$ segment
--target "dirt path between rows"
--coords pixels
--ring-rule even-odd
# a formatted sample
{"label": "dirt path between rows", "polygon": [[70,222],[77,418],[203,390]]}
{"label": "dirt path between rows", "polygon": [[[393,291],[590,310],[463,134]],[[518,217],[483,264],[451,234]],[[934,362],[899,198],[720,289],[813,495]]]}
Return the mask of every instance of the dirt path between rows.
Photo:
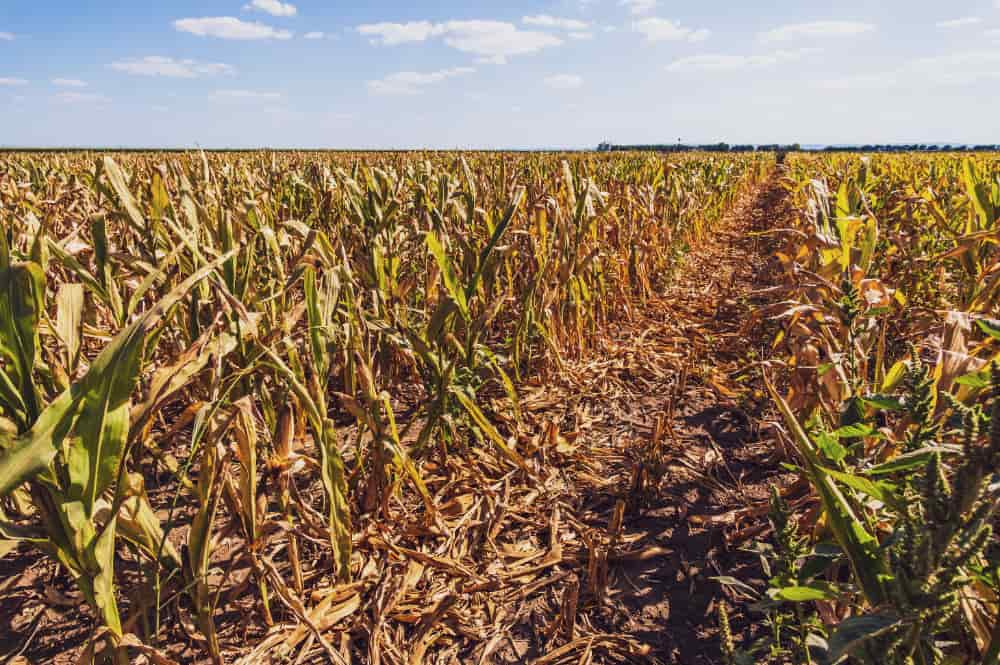
{"label": "dirt path between rows", "polygon": [[[777,174],[744,194],[714,234],[686,257],[661,297],[615,328],[584,361],[569,364],[558,374],[520,388],[526,430],[537,433],[518,443],[532,458],[534,472],[512,471],[489,450],[424,468],[439,513],[430,528],[421,502],[410,494],[392,503],[388,517],[359,519],[355,541],[357,582],[346,590],[331,585],[329,554],[305,541],[306,597],[311,608],[340,593],[342,615],[325,629],[328,639],[352,665],[534,663],[541,665],[624,662],[705,665],[719,662],[715,606],[725,593],[714,577],[730,575],[761,589],[759,562],[739,547],[764,534],[769,486],[788,483],[767,431],[767,404],[760,391],[758,363],[767,356],[774,331],[755,319],[777,270],[765,238],[754,233],[787,225],[791,211]],[[67,575],[35,553],[27,550],[0,565],[0,657],[20,654],[19,663],[72,663],[92,630],[92,621]],[[227,661],[327,663],[323,647],[296,628],[298,619],[275,602],[276,628],[264,629],[258,599],[244,587],[242,595],[227,593],[215,615]],[[207,662],[194,634],[171,614],[157,646],[179,663]],[[270,549],[283,579],[291,579],[280,533]],[[735,630],[751,626],[744,607],[731,598]]]}
{"label": "dirt path between rows", "polygon": [[[766,237],[754,233],[787,226],[792,211],[776,174],[742,199],[715,235],[689,255],[659,303],[652,303],[639,320],[619,331],[610,347],[619,351],[598,366],[581,369],[592,391],[583,390],[571,409],[588,414],[589,428],[580,436],[593,446],[587,457],[604,462],[590,471],[604,481],[576,486],[581,495],[576,514],[596,526],[606,524],[614,540],[616,503],[625,504],[619,543],[639,560],[623,560],[610,566],[604,602],[592,604],[580,619],[599,633],[626,635],[650,647],[648,656],[626,656],[624,661],[693,664],[720,663],[716,624],[716,602],[726,595],[713,577],[730,576],[763,588],[759,561],[739,548],[766,534],[766,508],[771,484],[786,485],[792,478],[781,470],[775,442],[769,437],[759,362],[767,357],[775,331],[752,315],[768,302],[765,289],[775,284],[777,267]],[[729,599],[735,631],[750,627],[746,610],[738,599]],[[609,651],[608,662],[620,659]]]}

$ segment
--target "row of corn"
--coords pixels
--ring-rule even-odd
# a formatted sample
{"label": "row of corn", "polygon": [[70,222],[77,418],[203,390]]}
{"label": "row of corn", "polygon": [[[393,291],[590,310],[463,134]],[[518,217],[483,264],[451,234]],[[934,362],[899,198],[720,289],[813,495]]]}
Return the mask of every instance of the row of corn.
{"label": "row of corn", "polygon": [[[71,575],[101,627],[82,657],[128,663],[129,650],[152,654],[180,607],[192,616],[205,654],[222,663],[216,620],[220,604],[250,595],[260,621],[271,626],[277,610],[306,618],[303,549],[321,547],[330,577],[346,585],[356,573],[351,537],[366,523],[389,516],[388,504],[404,493],[422,503],[428,525],[434,524],[435,495],[425,480],[424,465],[457,463],[484,448],[499,451],[498,477],[538,463],[518,450],[520,383],[590,351],[599,330],[629,314],[660,287],[685,249],[711,231],[740,192],[771,169],[768,156],[662,158],[647,155],[250,154],[10,155],[0,158],[0,558],[30,548],[43,551]],[[218,570],[221,535],[240,544],[225,555],[250,565],[250,582],[238,586]],[[122,560],[142,562],[123,589]]]}
{"label": "row of corn", "polygon": [[781,323],[774,347],[779,367],[766,372],[773,399],[782,416],[779,432],[808,491],[803,497],[800,482],[771,500],[775,538],[760,550],[771,573],[770,587],[753,608],[768,628],[742,645],[727,644],[729,662],[853,663],[857,664],[1000,663],[1000,548],[994,535],[1000,490],[1000,314],[1000,159],[995,155],[900,155],[875,157],[792,155],[783,175],[797,217],[789,228],[771,230],[781,275],[775,303],[762,315]]}

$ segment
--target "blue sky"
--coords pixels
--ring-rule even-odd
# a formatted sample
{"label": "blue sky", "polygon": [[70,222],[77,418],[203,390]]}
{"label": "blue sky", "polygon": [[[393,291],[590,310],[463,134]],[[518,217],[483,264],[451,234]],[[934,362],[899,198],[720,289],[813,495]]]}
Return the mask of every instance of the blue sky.
{"label": "blue sky", "polygon": [[902,0],[825,2],[701,0],[543,0],[344,3],[336,0],[184,0],[138,3],[91,0],[9,0],[0,21],[0,145],[40,146],[369,147],[588,147],[606,139],[618,142],[724,141],[735,142],[1000,142],[1000,0]]}

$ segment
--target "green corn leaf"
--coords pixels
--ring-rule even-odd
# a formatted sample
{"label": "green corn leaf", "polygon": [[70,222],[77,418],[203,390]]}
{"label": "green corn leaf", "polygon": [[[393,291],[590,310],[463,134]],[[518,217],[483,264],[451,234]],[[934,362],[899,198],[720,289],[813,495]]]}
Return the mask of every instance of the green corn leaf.
{"label": "green corn leaf", "polygon": [[45,280],[42,268],[33,262],[13,265],[0,271],[0,354],[8,365],[8,374],[10,381],[18,391],[25,410],[24,421],[30,425],[40,414],[40,396],[34,381],[33,375],[38,349],[38,326],[43,310]]}
{"label": "green corn leaf", "polygon": [[502,219],[497,225],[488,243],[479,255],[478,267],[465,293],[467,300],[471,300],[486,269],[491,255],[507,230],[516,212],[525,196],[525,190],[522,186],[516,192]]}
{"label": "green corn leaf", "polygon": [[[96,358],[83,378],[72,386],[46,408],[30,430],[18,438],[0,458],[0,496],[4,496],[21,483],[47,468],[83,413],[87,415],[81,434],[88,436],[87,440],[73,442],[70,462],[73,485],[79,498],[96,496],[100,487],[107,485],[109,460],[119,452],[122,425],[127,432],[128,399],[136,383],[148,336],[186,293],[215,269],[217,262],[196,272],[118,335]],[[92,499],[87,506],[93,508]]]}
{"label": "green corn leaf", "polygon": [[978,371],[974,371],[959,377],[954,383],[976,390],[981,390],[989,387],[992,382],[990,369],[988,368]]}
{"label": "green corn leaf", "polygon": [[500,450],[506,457],[519,467],[526,470],[527,466],[520,454],[510,447],[479,407],[461,389],[454,389],[453,394],[479,428]]}
{"label": "green corn leaf", "polygon": [[987,183],[981,180],[977,172],[974,161],[970,158],[963,162],[963,177],[967,194],[974,207],[979,222],[978,229],[967,229],[967,233],[976,230],[987,230],[992,228],[994,220],[994,211],[990,195],[990,189]]}
{"label": "green corn leaf", "polygon": [[406,473],[417,488],[429,510],[433,510],[433,500],[427,487],[416,466],[413,462],[406,448],[400,439],[394,412],[391,405],[391,397],[386,393],[381,393],[382,407],[389,422],[389,433],[390,439],[389,444],[394,457],[394,463],[398,468]]}
{"label": "green corn leaf", "polygon": [[957,446],[943,446],[939,447],[928,447],[900,455],[888,461],[867,469],[865,473],[869,476],[879,476],[893,474],[925,467],[929,461],[935,454],[942,453],[961,454],[961,448]]}
{"label": "green corn leaf", "polygon": [[979,328],[992,339],[1000,341],[1000,321],[989,319],[980,319],[976,321]]}
{"label": "green corn leaf", "polygon": [[334,421],[326,419],[319,443],[321,458],[321,473],[329,504],[328,523],[334,556],[334,565],[338,579],[343,582],[348,582],[351,576],[350,563],[352,549],[351,518],[348,497],[348,488],[344,462],[338,446]]}
{"label": "green corn leaf", "polygon": [[427,232],[426,237],[426,245],[435,259],[441,272],[442,279],[449,294],[465,320],[469,320],[469,311],[465,291],[459,287],[458,280],[451,261],[437,236],[432,232]]}
{"label": "green corn leaf", "polygon": [[832,432],[831,436],[838,439],[860,438],[865,437],[879,436],[878,431],[870,425],[862,423],[855,424],[841,427]]}
{"label": "green corn leaf", "polygon": [[317,283],[317,276],[315,270],[311,266],[304,269],[304,289],[310,339],[310,347],[315,366],[319,375],[325,377],[328,373],[329,365],[328,356],[323,338],[323,334],[326,323],[321,313]]}
{"label": "green corn leaf", "polygon": [[878,500],[897,511],[901,512],[905,510],[904,500],[898,493],[897,489],[893,484],[882,481],[874,481],[865,477],[824,468],[823,471],[839,482],[851,488]]}
{"label": "green corn leaf", "polygon": [[820,498],[834,536],[847,555],[853,570],[870,604],[876,606],[884,600],[883,578],[888,577],[888,567],[880,555],[877,539],[867,531],[863,522],[855,516],[853,510],[828,473],[822,468],[812,442],[783,398],[765,375],[765,382],[773,400],[777,404],[792,435],[793,442],[805,462],[805,468],[812,484]]}
{"label": "green corn leaf", "polygon": [[119,464],[126,444],[129,426],[130,396],[141,369],[142,351],[141,346],[136,354],[124,354],[114,372],[104,372],[82,396],[82,407],[78,417],[75,429],[76,436],[71,440],[67,456],[69,484],[68,494],[71,498],[81,500],[89,516],[93,515],[94,506],[100,496],[116,480]]}
{"label": "green corn leaf", "polygon": [[839,463],[847,457],[848,451],[839,441],[837,437],[826,433],[821,433],[816,438],[816,445],[826,458],[835,463]]}
{"label": "green corn leaf", "polygon": [[110,246],[107,234],[106,220],[100,217],[92,221],[92,231],[94,243],[94,251],[98,272],[98,277],[107,295],[107,301],[119,325],[123,325],[125,318],[125,310],[118,285],[114,278],[112,265],[110,259]]}
{"label": "green corn leaf", "polygon": [[863,405],[880,410],[893,411],[903,411],[904,407],[900,400],[893,397],[882,395],[872,395],[859,399]]}
{"label": "green corn leaf", "polygon": [[66,391],[44,411],[29,431],[16,439],[11,445],[7,446],[0,458],[0,496],[5,496],[22,483],[46,469],[54,459],[62,442],[72,428],[76,418],[79,405],[70,391]]}
{"label": "green corn leaf", "polygon": [[114,566],[115,541],[117,521],[117,516],[112,516],[101,532],[88,548],[88,558],[92,559],[92,563],[96,569],[96,574],[92,576],[92,581],[94,604],[101,613],[105,624],[116,636],[122,636],[122,627],[115,596]]}
{"label": "green corn leaf", "polygon": [[7,373],[0,367],[0,403],[2,403],[9,417],[16,421],[14,424],[19,431],[27,430],[30,426],[27,407],[24,402],[19,389],[15,383]]}

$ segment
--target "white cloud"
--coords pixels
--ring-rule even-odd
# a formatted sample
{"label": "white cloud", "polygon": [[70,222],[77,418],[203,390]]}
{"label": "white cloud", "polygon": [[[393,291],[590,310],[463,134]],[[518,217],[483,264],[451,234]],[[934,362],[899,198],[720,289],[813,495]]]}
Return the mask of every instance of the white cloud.
{"label": "white cloud", "polygon": [[759,35],[760,41],[769,42],[789,41],[799,39],[810,39],[830,37],[841,37],[854,36],[874,32],[876,28],[875,24],[849,21],[822,21],[808,23],[783,25]]}
{"label": "white cloud", "polygon": [[992,29],[986,31],[985,36],[991,39],[1000,39],[1000,29]]}
{"label": "white cloud", "polygon": [[562,45],[562,40],[546,33],[520,30],[511,23],[492,21],[451,21],[444,24],[445,43],[457,50],[479,56],[482,61],[497,64],[504,64],[509,57],[535,53],[547,47]]}
{"label": "white cloud", "polygon": [[223,75],[233,75],[236,70],[231,65],[220,63],[201,63],[191,59],[181,60],[159,56],[147,56],[140,59],[125,60],[112,63],[110,67],[115,70],[135,75],[150,76],[159,76],[171,78],[196,78]]}
{"label": "white cloud", "polygon": [[548,77],[544,79],[544,83],[547,87],[558,90],[568,90],[577,89],[583,86],[584,80],[580,75],[563,74]]}
{"label": "white cloud", "polygon": [[310,32],[307,32],[304,36],[305,39],[310,40],[317,40],[324,39],[326,36],[324,32],[318,31],[314,31]]}
{"label": "white cloud", "polygon": [[15,39],[15,34],[8,32],[0,32],[0,41],[11,41]]}
{"label": "white cloud", "polygon": [[647,14],[655,10],[658,4],[657,0],[619,0],[619,6],[627,7],[632,15],[640,15]]}
{"label": "white cloud", "polygon": [[80,88],[87,87],[87,82],[78,79],[56,78],[51,81],[53,85],[64,87],[69,87]]}
{"label": "white cloud", "polygon": [[152,111],[160,113],[165,113],[169,111],[169,107],[162,105],[154,105],[150,107]]}
{"label": "white cloud", "polygon": [[936,27],[943,29],[954,29],[976,25],[982,22],[982,18],[970,16],[937,22]]}
{"label": "white cloud", "polygon": [[258,22],[246,22],[234,17],[208,17],[204,18],[187,18],[174,21],[173,25],[176,30],[204,37],[214,37],[231,40],[259,40],[274,39],[285,40],[289,39],[294,35],[290,31],[277,29]]}
{"label": "white cloud", "polygon": [[891,88],[901,88],[924,91],[928,86],[944,87],[976,85],[983,82],[1000,80],[1000,50],[975,50],[958,52],[916,59],[895,70],[857,75],[818,82],[821,88],[833,90],[883,90]]}
{"label": "white cloud", "polygon": [[582,41],[589,40],[593,39],[594,35],[592,32],[572,32],[568,35],[572,40]]}
{"label": "white cloud", "polygon": [[112,101],[104,95],[95,93],[86,93],[65,91],[57,94],[54,98],[58,101],[64,103],[82,104],[93,103],[103,103]]}
{"label": "white cloud", "polygon": [[18,78],[0,78],[0,86],[20,86],[27,85],[28,81],[24,79]]}
{"label": "white cloud", "polygon": [[526,16],[521,19],[524,24],[537,27],[557,29],[569,31],[580,32],[588,30],[591,25],[587,22],[576,19],[561,18],[542,14],[540,15]]}
{"label": "white cloud", "polygon": [[223,100],[264,101],[273,101],[282,99],[282,94],[277,92],[258,91],[238,89],[230,89],[228,90],[219,90],[212,94],[212,99]]}
{"label": "white cloud", "polygon": [[370,37],[373,44],[388,46],[425,41],[433,37],[442,37],[446,45],[462,52],[479,56],[479,61],[503,65],[509,57],[534,53],[548,47],[561,45],[563,40],[547,33],[520,29],[512,23],[495,21],[472,20],[468,21],[451,21],[435,24],[426,21],[406,23],[384,23],[363,25],[356,28],[360,34]]}
{"label": "white cloud", "polygon": [[386,22],[374,24],[367,24],[359,26],[357,30],[360,34],[371,37],[371,43],[375,45],[393,46],[406,43],[425,41],[436,33],[436,26],[429,22],[421,21],[420,22],[398,23],[390,23]]}
{"label": "white cloud", "polygon": [[676,60],[666,67],[669,72],[709,72],[732,71],[769,67],[785,63],[798,61],[807,55],[819,52],[819,49],[808,48],[788,51],[778,51],[771,53],[747,55],[723,54],[706,54],[684,57]]}
{"label": "white cloud", "polygon": [[244,10],[259,11],[278,17],[291,17],[297,15],[297,9],[295,5],[288,3],[284,3],[277,0],[252,0],[250,3],[244,6]]}
{"label": "white cloud", "polygon": [[422,93],[425,86],[436,84],[452,78],[474,73],[475,69],[467,67],[457,67],[428,73],[410,72],[399,72],[378,80],[369,81],[367,85],[370,92],[374,94],[387,95],[413,95]]}
{"label": "white cloud", "polygon": [[660,18],[647,18],[633,22],[632,27],[634,31],[642,34],[648,42],[675,41],[700,42],[706,40],[710,35],[710,31],[703,29],[694,29],[683,26],[678,22]]}

